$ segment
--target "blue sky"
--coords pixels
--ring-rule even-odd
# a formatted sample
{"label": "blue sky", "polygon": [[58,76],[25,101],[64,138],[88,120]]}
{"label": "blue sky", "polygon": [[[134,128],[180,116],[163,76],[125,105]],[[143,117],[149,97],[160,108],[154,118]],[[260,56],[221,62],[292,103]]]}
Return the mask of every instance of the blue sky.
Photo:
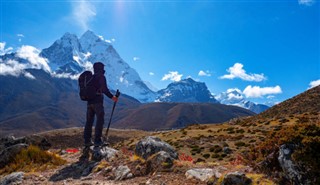
{"label": "blue sky", "polygon": [[0,50],[4,51],[9,48],[18,48],[24,45],[31,45],[40,49],[48,47],[66,32],[74,33],[80,37],[85,31],[89,29],[111,41],[115,48],[123,59],[132,67],[138,71],[142,79],[150,82],[159,89],[164,88],[170,83],[190,76],[198,81],[205,82],[212,93],[217,94],[236,87],[249,99],[257,103],[274,102],[280,102],[307,90],[312,85],[320,83],[320,2],[311,0],[235,1],[230,0],[206,1],[72,1],[46,1],[40,0],[26,1],[1,0],[0,6],[1,10]]}

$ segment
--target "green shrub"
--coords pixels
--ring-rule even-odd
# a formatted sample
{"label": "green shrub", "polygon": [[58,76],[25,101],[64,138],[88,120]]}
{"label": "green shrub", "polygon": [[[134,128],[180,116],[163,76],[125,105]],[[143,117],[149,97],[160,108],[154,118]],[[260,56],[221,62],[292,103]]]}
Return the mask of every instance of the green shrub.
{"label": "green shrub", "polygon": [[241,141],[237,141],[239,142],[235,142],[235,146],[240,147],[245,146],[247,144]]}
{"label": "green shrub", "polygon": [[216,153],[215,153],[211,155],[211,158],[216,158],[220,157],[220,155]]}
{"label": "green shrub", "polygon": [[207,153],[202,155],[205,159],[208,159],[210,156],[211,155]]}

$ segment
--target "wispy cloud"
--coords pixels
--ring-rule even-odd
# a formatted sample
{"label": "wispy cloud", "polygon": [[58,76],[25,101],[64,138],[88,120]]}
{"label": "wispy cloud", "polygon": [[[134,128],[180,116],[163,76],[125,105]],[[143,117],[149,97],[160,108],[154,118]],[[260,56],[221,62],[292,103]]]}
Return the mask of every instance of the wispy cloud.
{"label": "wispy cloud", "polygon": [[152,72],[149,72],[150,77],[151,76],[152,76],[156,75]]}
{"label": "wispy cloud", "polygon": [[315,2],[315,0],[298,0],[299,5],[312,6]]}
{"label": "wispy cloud", "polygon": [[139,61],[141,59],[138,57],[133,57],[133,61]]}
{"label": "wispy cloud", "polygon": [[198,76],[205,76],[210,77],[211,75],[211,74],[208,70],[206,71],[200,70],[198,74]]}
{"label": "wispy cloud", "polygon": [[48,72],[50,72],[51,71],[47,61],[46,59],[39,56],[40,50],[39,50],[36,48],[35,47],[26,45],[27,46],[23,46],[17,50],[17,56],[21,58],[25,59],[29,61],[31,66],[30,67],[30,68],[43,69]]}
{"label": "wispy cloud", "polygon": [[108,39],[104,39],[104,37],[99,35],[98,37],[102,40],[106,42],[111,44],[115,42],[115,39],[114,38]]}
{"label": "wispy cloud", "polygon": [[21,75],[23,75],[28,78],[31,79],[35,79],[35,77],[31,74],[24,69],[28,68],[28,64],[24,64],[20,63],[17,61],[13,60],[9,60],[5,62],[0,59],[0,75],[6,76],[8,75],[17,77]]}
{"label": "wispy cloud", "polygon": [[35,77],[30,73],[25,70],[28,69],[42,69],[49,73],[51,72],[50,68],[46,59],[39,57],[40,50],[37,49],[31,46],[23,46],[19,48],[18,48],[16,52],[16,56],[18,57],[26,60],[26,62],[20,63],[19,61],[13,60],[8,60],[6,61],[0,60],[0,75],[9,75],[18,77],[18,76],[22,75],[30,79],[35,79]]}
{"label": "wispy cloud", "polygon": [[14,49],[12,47],[6,48],[5,49],[6,43],[7,42],[0,42],[0,56],[10,52]]}
{"label": "wispy cloud", "polygon": [[229,74],[224,75],[219,78],[224,79],[230,79],[239,78],[246,81],[254,81],[259,82],[267,79],[266,78],[264,75],[265,74],[247,74],[245,70],[243,68],[243,64],[239,63],[235,63],[233,66],[228,69],[227,68],[227,72],[229,72]]}
{"label": "wispy cloud", "polygon": [[176,81],[176,82],[181,80],[181,79],[183,75],[184,74],[179,74],[179,72],[177,71],[169,71],[169,73],[164,75],[162,79],[160,80],[164,81],[167,80]]}
{"label": "wispy cloud", "polygon": [[281,87],[278,85],[274,87],[265,87],[253,86],[253,87],[250,85],[243,90],[243,95],[244,93],[246,97],[251,98],[260,98],[266,95],[274,94],[278,94],[282,93]]}
{"label": "wispy cloud", "polygon": [[26,37],[22,34],[17,34],[17,36],[20,43],[22,40],[22,38]]}
{"label": "wispy cloud", "polygon": [[73,1],[72,4],[72,20],[84,31],[89,29],[89,24],[92,19],[97,15],[95,6],[91,3],[87,1],[81,0],[83,1]]}
{"label": "wispy cloud", "polygon": [[313,81],[312,80],[309,84],[309,88],[307,89],[310,89],[319,85],[320,85],[320,79],[317,80]]}

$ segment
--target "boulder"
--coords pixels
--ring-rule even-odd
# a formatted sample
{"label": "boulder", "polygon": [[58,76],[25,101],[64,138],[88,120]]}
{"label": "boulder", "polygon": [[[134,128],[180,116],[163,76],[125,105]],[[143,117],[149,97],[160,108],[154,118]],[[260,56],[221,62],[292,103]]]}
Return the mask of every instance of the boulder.
{"label": "boulder", "polygon": [[115,178],[115,180],[123,180],[128,179],[133,177],[133,173],[132,175],[131,171],[128,166],[124,166],[122,165],[117,167],[112,170],[114,174]]}
{"label": "boulder", "polygon": [[149,157],[146,162],[147,167],[146,168],[146,174],[148,174],[155,171],[168,171],[173,166],[173,162],[174,160],[168,153],[164,151],[161,151]]}
{"label": "boulder", "polygon": [[233,152],[232,151],[229,147],[225,147],[224,146],[223,151],[225,154],[229,154]]}
{"label": "boulder", "polygon": [[297,147],[296,145],[292,144],[284,144],[279,147],[279,155],[278,160],[281,167],[285,174],[286,178],[290,179],[290,181],[294,182],[294,184],[304,185],[307,184],[312,184],[305,176],[303,171],[301,171],[301,168],[293,161],[291,156]]}
{"label": "boulder", "polygon": [[21,184],[24,176],[24,173],[22,172],[15,172],[10,174],[6,176],[5,176],[0,179],[0,185],[10,185]]}
{"label": "boulder", "polygon": [[23,149],[28,147],[28,145],[27,144],[19,143],[14,145],[13,145],[2,149],[0,152],[0,168],[2,168],[11,162],[16,155],[17,154]]}
{"label": "boulder", "polygon": [[230,172],[232,173],[228,173],[224,178],[221,183],[221,185],[250,185],[252,184],[252,180],[250,178],[246,177],[247,176],[243,173],[239,172]]}
{"label": "boulder", "polygon": [[186,172],[185,175],[187,179],[191,179],[194,178],[199,180],[203,182],[206,182],[213,177],[218,178],[221,176],[221,173],[218,172],[218,170],[209,168],[194,168],[196,169],[191,169]]}
{"label": "boulder", "polygon": [[147,159],[154,154],[159,153],[157,152],[163,151],[167,152],[172,159],[178,159],[178,154],[174,149],[172,146],[156,137],[152,136],[149,136],[144,139],[139,141],[136,146],[135,150],[135,154],[145,159]]}
{"label": "boulder", "polygon": [[93,160],[98,161],[102,160],[103,158],[107,161],[110,161],[114,159],[118,153],[118,150],[116,150],[112,148],[106,146],[100,147],[94,147],[92,146],[91,148]]}
{"label": "boulder", "polygon": [[17,154],[23,149],[28,147],[29,145],[33,145],[37,146],[42,149],[45,150],[49,149],[51,145],[44,137],[36,136],[25,137],[15,138],[14,136],[10,136],[8,137],[0,138],[0,168],[1,168],[8,164],[15,156]]}

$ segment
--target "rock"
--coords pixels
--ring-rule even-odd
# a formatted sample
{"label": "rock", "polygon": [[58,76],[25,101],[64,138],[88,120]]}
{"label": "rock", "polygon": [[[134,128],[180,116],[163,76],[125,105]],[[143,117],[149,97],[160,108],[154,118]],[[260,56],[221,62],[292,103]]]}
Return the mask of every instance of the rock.
{"label": "rock", "polygon": [[15,172],[10,174],[6,176],[4,176],[4,177],[0,179],[0,185],[12,185],[21,184],[24,176],[24,173],[22,172]]}
{"label": "rock", "polygon": [[243,173],[239,172],[231,172],[226,175],[221,183],[221,185],[250,185],[252,184],[252,180],[250,178],[246,177],[247,176]]}
{"label": "rock", "polygon": [[186,179],[190,179],[194,178],[199,180],[203,182],[207,182],[210,178],[215,177],[215,178],[219,178],[221,175],[216,169],[206,168],[197,168],[199,169],[194,168],[196,169],[191,169],[186,172],[185,175],[188,178]]}
{"label": "rock", "polygon": [[223,151],[225,154],[229,154],[233,151],[228,147],[224,147],[223,150]]}
{"label": "rock", "polygon": [[164,151],[161,151],[153,155],[148,158],[146,163],[147,165],[146,174],[148,174],[155,171],[165,171],[169,169],[173,166],[173,162],[174,160],[168,153]]}
{"label": "rock", "polygon": [[17,154],[23,149],[28,147],[30,144],[37,146],[42,149],[48,149],[51,145],[45,138],[38,136],[34,136],[15,138],[14,136],[10,136],[8,137],[0,138],[0,168],[1,168],[8,164],[15,156]]}
{"label": "rock", "polygon": [[113,172],[115,176],[115,180],[123,180],[128,179],[133,177],[133,173],[132,175],[131,171],[128,166],[126,166],[120,165],[122,166],[118,166],[118,167],[113,169]]}
{"label": "rock", "polygon": [[91,173],[93,168],[99,164],[99,162],[92,162],[90,163],[86,166],[85,167],[82,172],[81,176],[87,176]]}
{"label": "rock", "polygon": [[284,172],[286,177],[296,184],[303,184],[303,185],[307,184],[311,184],[312,183],[308,181],[306,177],[304,177],[304,173],[300,170],[299,166],[292,160],[291,156],[297,147],[296,145],[292,144],[284,144],[279,147],[279,155],[278,160],[281,167]]}
{"label": "rock", "polygon": [[93,147],[91,148],[92,152],[93,159],[96,161],[99,161],[103,159],[103,157],[106,161],[110,161],[113,160],[116,156],[118,152],[119,151],[112,148],[105,146],[104,146],[100,148],[95,148]]}
{"label": "rock", "polygon": [[167,152],[170,156],[170,157],[174,159],[178,159],[178,155],[174,148],[167,143],[163,141],[162,141],[158,138],[153,136],[149,136],[144,139],[139,141],[136,146],[135,150],[135,154],[145,159],[146,159],[152,155],[157,153],[161,151],[163,151]]}
{"label": "rock", "polygon": [[2,168],[11,162],[16,155],[17,154],[23,149],[28,147],[28,145],[26,144],[19,143],[14,145],[13,145],[3,149],[3,150],[0,151],[0,168]]}

